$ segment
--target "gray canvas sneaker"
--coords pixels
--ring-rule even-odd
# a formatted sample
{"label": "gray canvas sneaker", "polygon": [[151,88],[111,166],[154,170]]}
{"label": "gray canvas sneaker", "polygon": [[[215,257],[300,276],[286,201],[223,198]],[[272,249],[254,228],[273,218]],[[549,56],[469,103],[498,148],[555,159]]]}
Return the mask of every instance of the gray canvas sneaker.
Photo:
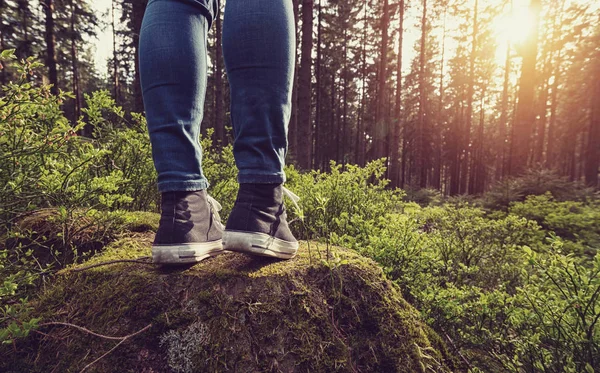
{"label": "gray canvas sneaker", "polygon": [[222,239],[223,227],[218,212],[221,208],[220,204],[207,194],[206,190],[188,192],[184,191],[162,193],[160,224],[152,248],[152,258],[154,263],[170,265],[194,263],[223,252]]}
{"label": "gray canvas sneaker", "polygon": [[286,210],[283,203],[284,194],[291,197],[296,204],[298,197],[286,189],[280,184],[240,184],[237,198],[232,211],[228,219],[223,238],[223,243],[225,250],[240,252],[283,259],[292,259],[296,254],[299,246],[288,226]]}

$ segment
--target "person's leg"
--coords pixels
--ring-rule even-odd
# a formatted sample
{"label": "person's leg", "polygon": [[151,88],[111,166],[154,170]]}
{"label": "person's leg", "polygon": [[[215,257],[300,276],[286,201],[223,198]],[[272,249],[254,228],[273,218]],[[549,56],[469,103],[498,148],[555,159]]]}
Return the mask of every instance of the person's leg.
{"label": "person's leg", "polygon": [[145,12],[140,35],[140,73],[144,103],[152,148],[153,158],[158,175],[158,187],[162,195],[160,224],[153,247],[153,260],[162,263],[175,263],[194,262],[222,251],[221,237],[222,233],[215,204],[206,194],[208,183],[202,172],[201,164],[202,156],[199,139],[207,81],[207,65],[206,46],[207,32],[216,10],[216,0],[150,0]]}
{"label": "person's leg", "polygon": [[231,115],[234,134],[234,154],[239,173],[240,190],[233,210],[228,220],[224,237],[224,245],[227,250],[241,251],[289,259],[295,255],[298,244],[289,229],[283,204],[284,160],[287,149],[287,130],[291,109],[291,92],[294,69],[295,36],[294,19],[291,0],[226,0],[223,30],[223,51],[231,95]]}

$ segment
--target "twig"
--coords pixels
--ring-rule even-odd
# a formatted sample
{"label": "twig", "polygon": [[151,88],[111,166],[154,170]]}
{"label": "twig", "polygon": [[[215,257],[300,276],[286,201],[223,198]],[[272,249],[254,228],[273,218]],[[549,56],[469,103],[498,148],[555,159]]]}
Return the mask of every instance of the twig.
{"label": "twig", "polygon": [[122,337],[117,337],[107,336],[97,333],[85,328],[71,323],[63,322],[45,322],[47,323],[43,323],[39,324],[40,328],[42,326],[51,326],[53,325],[66,326],[74,328],[86,333],[102,338],[112,340],[123,340],[130,337],[131,335],[126,336]]}
{"label": "twig", "polygon": [[148,329],[153,325],[151,324],[148,325],[142,329],[134,333],[127,336],[123,337],[123,339],[111,349],[107,352],[101,356],[84,367],[80,372],[80,373],[84,373],[83,372],[94,364],[102,359],[113,351],[117,348],[128,339],[141,333]]}
{"label": "twig", "polygon": [[87,266],[83,267],[76,268],[68,270],[68,272],[80,272],[94,268],[102,266],[114,264],[119,263],[135,263],[149,265],[155,265],[154,263],[146,261],[150,257],[141,257],[137,259],[124,259],[114,260],[102,262]]}
{"label": "twig", "polygon": [[467,364],[469,368],[472,368],[472,366],[470,362],[466,359],[454,343],[447,333],[444,332],[445,335],[448,340],[452,345],[452,346],[457,354],[461,357],[463,361]]}
{"label": "twig", "polygon": [[83,372],[109,354],[117,348],[123,343],[127,340],[137,335],[142,333],[152,327],[152,324],[149,324],[145,327],[136,332],[122,337],[118,337],[106,336],[92,331],[83,327],[74,324],[63,322],[49,322],[38,325],[41,326],[47,326],[56,325],[72,327],[79,330],[84,332],[104,339],[113,340],[120,340],[117,344],[107,352],[84,367],[80,372],[81,373]]}

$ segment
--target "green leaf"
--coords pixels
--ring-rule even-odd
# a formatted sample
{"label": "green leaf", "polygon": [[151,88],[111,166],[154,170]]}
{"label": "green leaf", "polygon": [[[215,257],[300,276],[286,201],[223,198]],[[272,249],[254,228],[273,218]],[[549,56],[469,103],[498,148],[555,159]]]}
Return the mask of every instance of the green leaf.
{"label": "green leaf", "polygon": [[15,49],[5,49],[7,50],[3,50],[0,54],[0,59],[15,59]]}

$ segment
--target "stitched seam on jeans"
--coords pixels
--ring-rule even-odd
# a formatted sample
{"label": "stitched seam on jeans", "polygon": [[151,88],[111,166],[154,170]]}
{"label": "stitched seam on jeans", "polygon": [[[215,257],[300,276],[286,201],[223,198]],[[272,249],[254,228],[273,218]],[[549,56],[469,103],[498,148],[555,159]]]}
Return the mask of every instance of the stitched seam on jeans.
{"label": "stitched seam on jeans", "polygon": [[[246,225],[245,229],[249,229],[249,222],[252,214],[252,210],[255,197],[255,193],[251,193],[250,205],[248,211],[248,215],[246,219]],[[253,189],[257,186],[253,185]],[[254,189],[253,192],[255,191]]]}
{"label": "stitched seam on jeans", "polygon": [[[173,237],[175,234],[175,224],[176,216],[175,218],[176,210],[176,205],[177,199],[175,195],[175,193],[173,193],[173,215],[171,227],[171,237]],[[171,238],[172,239],[173,241],[173,238]]]}

